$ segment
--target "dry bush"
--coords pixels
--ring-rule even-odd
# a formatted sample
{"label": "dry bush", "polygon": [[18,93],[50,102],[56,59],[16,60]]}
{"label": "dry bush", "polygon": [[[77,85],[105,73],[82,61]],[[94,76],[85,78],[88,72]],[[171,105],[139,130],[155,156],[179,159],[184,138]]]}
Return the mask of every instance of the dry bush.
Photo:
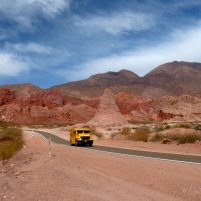
{"label": "dry bush", "polygon": [[117,132],[114,132],[112,133],[111,134],[111,138],[113,138],[121,133]]}
{"label": "dry bush", "polygon": [[152,143],[153,142],[158,142],[163,140],[164,139],[164,135],[157,133],[151,138]]}
{"label": "dry bush", "polygon": [[134,134],[130,135],[129,138],[130,139],[136,141],[140,141],[147,142],[149,137],[150,131],[148,127],[140,127],[142,128],[137,128]]}
{"label": "dry bush", "polygon": [[195,143],[198,139],[200,142],[201,138],[201,135],[195,134],[188,134],[184,135],[169,135],[168,137],[170,140],[177,141],[178,144]]}
{"label": "dry bush", "polygon": [[122,135],[124,135],[128,136],[130,133],[131,129],[128,127],[124,127],[121,132]]}
{"label": "dry bush", "polygon": [[183,123],[179,124],[177,124],[173,127],[178,128],[186,128],[187,129],[193,127],[189,124]]}
{"label": "dry bush", "polygon": [[163,131],[167,129],[168,129],[172,128],[167,124],[158,124],[160,125],[156,125],[154,128],[154,131],[158,132]]}
{"label": "dry bush", "polygon": [[152,138],[151,141],[156,142],[162,141],[161,142],[164,144],[172,142],[170,141],[175,141],[179,144],[194,143],[199,140],[200,142],[201,138],[201,135],[195,134],[191,133],[193,134],[188,134],[182,135],[178,134],[164,135],[156,133]]}
{"label": "dry bush", "polygon": [[5,128],[1,130],[0,131],[0,160],[6,160],[10,158],[18,151],[22,148],[24,143],[23,140],[22,134],[22,130],[18,128]]}
{"label": "dry bush", "polygon": [[201,125],[200,124],[194,125],[193,129],[194,128],[196,130],[201,130]]}

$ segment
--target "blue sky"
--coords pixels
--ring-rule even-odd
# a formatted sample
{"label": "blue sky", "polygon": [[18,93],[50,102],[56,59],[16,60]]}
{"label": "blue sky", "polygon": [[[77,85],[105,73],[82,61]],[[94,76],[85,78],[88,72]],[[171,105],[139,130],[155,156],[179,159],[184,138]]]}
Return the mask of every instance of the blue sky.
{"label": "blue sky", "polygon": [[1,0],[0,7],[0,85],[6,84],[30,82],[37,85],[45,88],[53,85],[86,78],[93,74],[124,69],[131,70],[142,76],[154,68],[161,64],[177,60],[180,61],[201,62],[201,0],[170,0],[166,1],[162,0],[58,0]]}

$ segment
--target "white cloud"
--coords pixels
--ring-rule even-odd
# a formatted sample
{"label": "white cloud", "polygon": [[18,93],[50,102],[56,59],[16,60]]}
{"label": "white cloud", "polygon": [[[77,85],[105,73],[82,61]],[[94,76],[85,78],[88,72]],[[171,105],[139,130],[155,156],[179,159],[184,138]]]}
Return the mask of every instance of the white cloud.
{"label": "white cloud", "polygon": [[153,16],[141,13],[123,12],[116,12],[109,15],[99,15],[89,16],[85,18],[77,17],[75,19],[75,23],[77,26],[85,28],[87,32],[94,32],[101,31],[115,35],[123,33],[129,31],[139,31],[148,29],[154,25],[154,21]]}
{"label": "white cloud", "polygon": [[161,64],[177,60],[178,61],[201,62],[201,27],[197,25],[197,28],[192,28],[191,30],[181,31],[176,31],[172,33],[167,41],[148,47],[142,47],[137,50],[130,51],[124,52],[117,54],[113,54],[107,57],[100,58],[96,58],[92,60],[87,61],[81,65],[77,66],[70,71],[62,72],[62,76],[67,74],[75,80],[81,79],[96,73],[99,73],[109,71],[117,71],[123,69],[129,69],[139,74],[139,75],[143,75],[147,73],[155,67]]}
{"label": "white cloud", "polygon": [[16,76],[23,72],[28,71],[29,69],[29,63],[23,60],[19,57],[10,53],[8,53],[0,52],[0,76]]}
{"label": "white cloud", "polygon": [[5,17],[16,22],[25,27],[32,27],[33,23],[38,20],[36,20],[38,16],[49,17],[54,17],[61,12],[65,11],[64,10],[69,8],[70,2],[72,0],[14,0],[16,1],[10,0],[1,0],[0,7],[0,13]]}
{"label": "white cloud", "polygon": [[12,50],[22,53],[30,53],[43,54],[47,54],[47,55],[52,53],[54,50],[54,48],[47,46],[42,45],[37,43],[31,42],[27,43],[18,43],[16,44],[6,43],[6,49],[10,50],[14,51]]}

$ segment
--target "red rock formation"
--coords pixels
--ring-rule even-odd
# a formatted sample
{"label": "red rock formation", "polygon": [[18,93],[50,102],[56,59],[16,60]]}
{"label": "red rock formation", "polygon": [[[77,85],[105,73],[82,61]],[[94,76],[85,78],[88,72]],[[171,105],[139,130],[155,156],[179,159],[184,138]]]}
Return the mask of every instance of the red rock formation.
{"label": "red rock formation", "polygon": [[12,91],[8,89],[4,88],[3,88],[1,89],[0,90],[0,106],[6,104],[10,103],[11,101],[15,99],[15,92]]}

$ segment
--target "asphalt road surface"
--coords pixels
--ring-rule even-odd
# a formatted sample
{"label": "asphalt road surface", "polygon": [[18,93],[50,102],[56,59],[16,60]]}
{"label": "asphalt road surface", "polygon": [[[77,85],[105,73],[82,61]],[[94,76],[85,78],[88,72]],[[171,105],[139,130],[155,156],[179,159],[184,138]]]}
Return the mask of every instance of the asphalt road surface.
{"label": "asphalt road surface", "polygon": [[[89,149],[89,150],[105,152],[116,154],[133,156],[140,157],[156,159],[173,161],[178,162],[189,163],[201,165],[201,156],[187,155],[176,154],[164,153],[154,152],[146,151],[134,150],[121,148],[109,147],[95,145],[92,147],[84,146],[79,148]],[[43,136],[48,140],[50,140],[55,143],[58,144],[66,145],[70,146],[70,142],[69,141],[54,135],[46,132],[31,130]]]}

